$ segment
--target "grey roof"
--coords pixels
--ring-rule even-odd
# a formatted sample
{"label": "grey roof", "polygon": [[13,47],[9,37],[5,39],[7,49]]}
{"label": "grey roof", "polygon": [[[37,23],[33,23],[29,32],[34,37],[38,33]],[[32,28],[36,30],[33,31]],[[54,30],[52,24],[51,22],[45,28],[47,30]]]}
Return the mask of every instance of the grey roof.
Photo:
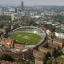
{"label": "grey roof", "polygon": [[59,29],[61,28],[54,30],[59,33],[64,33],[64,29]]}
{"label": "grey roof", "polygon": [[6,46],[2,45],[0,45],[0,49],[3,51],[8,52],[6,51],[10,51]]}

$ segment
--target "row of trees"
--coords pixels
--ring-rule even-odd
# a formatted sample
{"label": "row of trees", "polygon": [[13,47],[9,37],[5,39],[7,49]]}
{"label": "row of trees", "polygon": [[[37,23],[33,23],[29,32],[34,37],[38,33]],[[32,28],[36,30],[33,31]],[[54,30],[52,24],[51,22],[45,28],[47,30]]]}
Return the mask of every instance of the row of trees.
{"label": "row of trees", "polygon": [[52,64],[51,56],[52,57],[53,56],[55,58],[56,58],[61,55],[62,55],[63,52],[60,50],[56,49],[55,48],[52,56],[51,55],[51,54],[52,53],[48,52],[45,54],[46,56],[45,64]]}
{"label": "row of trees", "polygon": [[10,55],[6,54],[2,54],[0,57],[0,60],[10,61],[14,61],[14,60]]}
{"label": "row of trees", "polygon": [[64,16],[58,15],[56,16],[52,16],[52,18],[54,21],[55,22],[63,23],[64,21]]}
{"label": "row of trees", "polygon": [[4,16],[0,16],[0,20],[11,20],[11,16],[3,15]]}
{"label": "row of trees", "polygon": [[25,16],[24,16],[22,17],[21,17],[20,21],[23,23],[21,24],[25,23],[27,25],[36,25],[35,21],[36,20],[29,17]]}

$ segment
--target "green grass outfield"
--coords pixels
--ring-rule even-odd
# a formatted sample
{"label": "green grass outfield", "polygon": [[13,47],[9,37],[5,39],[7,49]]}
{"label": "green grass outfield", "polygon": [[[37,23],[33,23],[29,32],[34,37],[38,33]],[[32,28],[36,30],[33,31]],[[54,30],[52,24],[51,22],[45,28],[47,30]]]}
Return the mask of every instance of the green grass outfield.
{"label": "green grass outfield", "polygon": [[11,39],[16,40],[17,44],[21,44],[26,43],[24,44],[31,45],[36,44],[40,41],[41,37],[38,35],[33,33],[21,32],[20,33],[16,33],[10,36]]}

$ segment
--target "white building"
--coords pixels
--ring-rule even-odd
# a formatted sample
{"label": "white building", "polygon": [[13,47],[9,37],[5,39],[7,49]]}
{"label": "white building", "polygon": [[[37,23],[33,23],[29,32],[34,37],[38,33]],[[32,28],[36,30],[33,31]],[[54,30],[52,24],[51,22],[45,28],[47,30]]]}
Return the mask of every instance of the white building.
{"label": "white building", "polygon": [[60,38],[63,38],[64,40],[64,26],[60,26],[62,27],[58,29],[55,33],[56,36]]}
{"label": "white building", "polygon": [[60,38],[64,38],[64,33],[59,33],[55,32],[55,35]]}
{"label": "white building", "polygon": [[11,19],[13,22],[14,18],[14,14],[11,14]]}

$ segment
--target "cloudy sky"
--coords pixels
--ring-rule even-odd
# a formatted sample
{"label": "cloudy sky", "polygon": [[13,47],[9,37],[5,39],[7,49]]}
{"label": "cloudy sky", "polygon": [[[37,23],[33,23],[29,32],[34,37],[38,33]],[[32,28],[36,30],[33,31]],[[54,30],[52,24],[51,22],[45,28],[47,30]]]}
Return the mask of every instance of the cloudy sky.
{"label": "cloudy sky", "polygon": [[0,0],[0,4],[9,4],[20,5],[21,1],[25,2],[24,3],[24,5],[64,5],[64,0]]}

